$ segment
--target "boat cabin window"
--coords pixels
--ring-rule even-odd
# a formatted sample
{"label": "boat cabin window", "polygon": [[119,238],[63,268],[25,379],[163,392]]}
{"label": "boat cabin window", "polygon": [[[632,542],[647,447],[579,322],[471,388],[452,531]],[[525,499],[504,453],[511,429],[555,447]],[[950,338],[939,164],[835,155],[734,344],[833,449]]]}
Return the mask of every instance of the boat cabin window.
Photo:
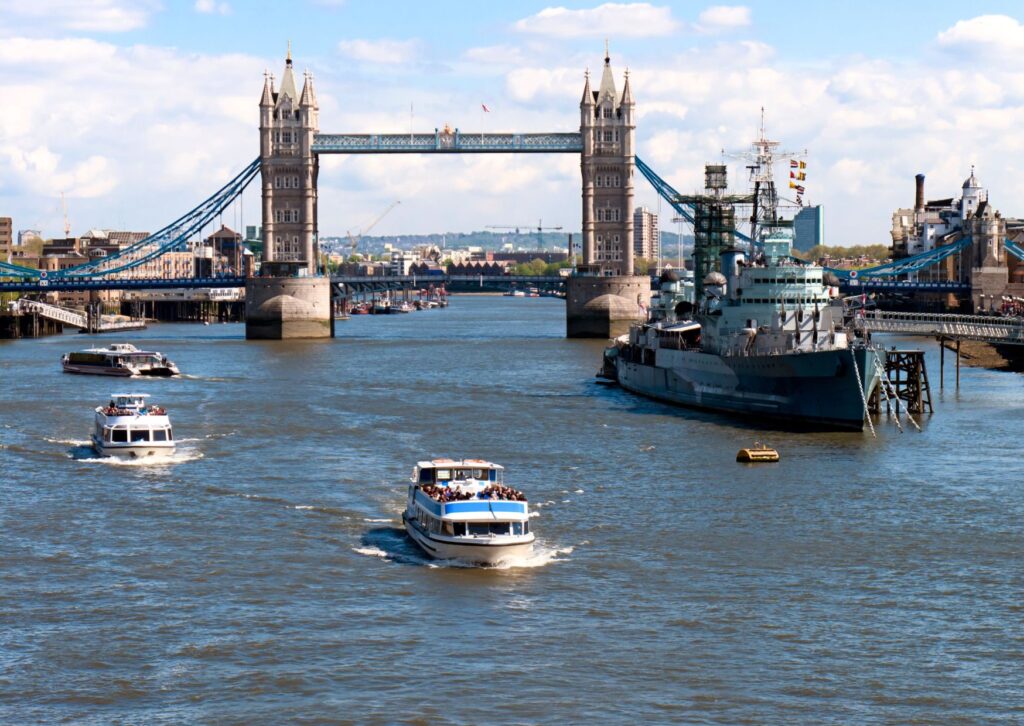
{"label": "boat cabin window", "polygon": [[466,522],[453,522],[454,528],[454,536],[465,536],[467,532]]}
{"label": "boat cabin window", "polygon": [[510,532],[510,522],[471,522],[466,524],[468,525],[468,531],[470,535],[480,536],[499,535],[508,535]]}
{"label": "boat cabin window", "polygon": [[451,470],[445,469],[436,469],[436,481],[444,481],[451,480],[452,477]]}
{"label": "boat cabin window", "polygon": [[111,440],[111,429],[109,428],[104,428],[103,431],[103,438],[105,442],[110,442]]}
{"label": "boat cabin window", "polygon": [[116,443],[128,443],[128,433],[127,429],[114,429],[112,432],[112,441]]}
{"label": "boat cabin window", "polygon": [[432,483],[434,480],[434,476],[435,470],[431,469],[421,469],[419,472],[418,481],[421,483]]}
{"label": "boat cabin window", "polygon": [[168,440],[169,431],[165,429],[157,429],[153,431],[153,441],[164,441]]}
{"label": "boat cabin window", "polygon": [[146,442],[150,441],[150,429],[131,429],[131,442]]}
{"label": "boat cabin window", "polygon": [[512,535],[523,535],[523,523],[519,522],[512,522]]}

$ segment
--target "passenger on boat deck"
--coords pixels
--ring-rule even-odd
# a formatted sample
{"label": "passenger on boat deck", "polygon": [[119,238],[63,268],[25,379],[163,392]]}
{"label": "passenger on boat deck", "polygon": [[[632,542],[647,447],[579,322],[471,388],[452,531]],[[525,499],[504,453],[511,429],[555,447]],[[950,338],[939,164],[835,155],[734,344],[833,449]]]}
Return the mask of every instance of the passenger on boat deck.
{"label": "passenger on boat deck", "polygon": [[493,499],[519,501],[527,501],[526,496],[521,492],[511,487],[505,486],[498,484],[490,484],[481,492],[480,497],[484,499]]}

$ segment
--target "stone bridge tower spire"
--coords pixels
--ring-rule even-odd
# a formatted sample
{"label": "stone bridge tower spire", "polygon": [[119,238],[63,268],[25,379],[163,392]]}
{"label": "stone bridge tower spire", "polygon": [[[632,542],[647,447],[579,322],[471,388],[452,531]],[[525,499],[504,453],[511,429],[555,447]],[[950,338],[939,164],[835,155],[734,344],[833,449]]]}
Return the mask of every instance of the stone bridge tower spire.
{"label": "stone bridge tower spire", "polygon": [[603,69],[598,90],[592,90],[589,71],[586,75],[580,109],[582,200],[583,262],[567,284],[567,336],[572,337],[614,337],[626,332],[631,323],[645,318],[651,290],[649,277],[634,275],[633,219],[635,152],[635,106],[627,70],[621,94],[617,92],[606,43]]}
{"label": "stone bridge tower spire", "polygon": [[266,74],[260,102],[260,152],[262,189],[263,259],[259,277],[248,278],[246,282],[246,338],[254,339],[315,338],[333,336],[334,330],[329,278],[318,275],[317,222],[317,193],[318,159],[312,148],[319,124],[317,101],[311,73],[305,73],[301,95],[296,88],[290,43],[280,87],[276,89],[273,76]]}
{"label": "stone bridge tower spire", "polygon": [[606,275],[632,275],[634,270],[633,247],[633,179],[635,164],[635,103],[632,96],[627,70],[621,96],[617,93],[606,45],[606,52],[600,85],[596,92],[592,91],[588,72],[580,105],[583,148],[581,159],[583,202],[584,265]]}
{"label": "stone bridge tower spire", "polygon": [[317,268],[316,233],[318,160],[311,147],[318,129],[318,107],[311,74],[305,74],[301,96],[297,89],[289,43],[289,49],[279,89],[275,89],[273,76],[266,78],[260,102],[260,149],[263,201],[262,210],[264,261],[297,268],[304,267],[308,274],[316,274]]}

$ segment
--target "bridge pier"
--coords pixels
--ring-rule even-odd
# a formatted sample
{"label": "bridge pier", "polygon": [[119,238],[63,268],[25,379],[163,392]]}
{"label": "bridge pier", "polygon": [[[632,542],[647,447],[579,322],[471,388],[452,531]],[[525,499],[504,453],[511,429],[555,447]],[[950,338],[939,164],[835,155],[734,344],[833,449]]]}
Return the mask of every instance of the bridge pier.
{"label": "bridge pier", "polygon": [[566,336],[572,338],[613,338],[627,333],[631,324],[644,320],[651,295],[651,283],[649,277],[628,275],[606,276],[573,275],[567,279],[566,312]]}
{"label": "bridge pier", "polygon": [[328,278],[310,276],[306,277],[262,277],[250,278],[246,283],[246,338],[278,340],[289,339],[309,339],[333,337],[333,317],[331,307],[330,283]]}

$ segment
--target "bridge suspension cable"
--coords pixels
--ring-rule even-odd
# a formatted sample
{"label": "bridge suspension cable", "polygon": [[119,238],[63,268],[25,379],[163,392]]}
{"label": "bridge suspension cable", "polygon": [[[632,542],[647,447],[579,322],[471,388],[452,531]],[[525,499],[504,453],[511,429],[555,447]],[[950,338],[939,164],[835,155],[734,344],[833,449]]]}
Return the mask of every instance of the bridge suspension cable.
{"label": "bridge suspension cable", "polygon": [[[49,279],[69,279],[112,275],[135,268],[168,252],[184,247],[191,236],[208,224],[240,195],[259,172],[260,160],[256,159],[216,192],[187,213],[144,239],[113,254],[59,271],[46,274]],[[0,262],[0,272],[21,277],[42,278],[40,270]]]}
{"label": "bridge suspension cable", "polygon": [[[942,261],[952,255],[962,251],[971,244],[972,238],[968,236],[951,243],[909,257],[896,260],[873,267],[856,271],[858,278],[864,277],[895,276],[915,272]],[[850,279],[853,270],[831,268],[824,268],[831,272],[841,279]]]}
{"label": "bridge suspension cable", "polygon": [[260,160],[256,159],[220,189],[187,213],[139,242],[111,255],[63,271],[57,276],[72,277],[110,275],[134,268],[166,253],[183,247],[194,233],[208,224],[239,196],[260,171]]}

